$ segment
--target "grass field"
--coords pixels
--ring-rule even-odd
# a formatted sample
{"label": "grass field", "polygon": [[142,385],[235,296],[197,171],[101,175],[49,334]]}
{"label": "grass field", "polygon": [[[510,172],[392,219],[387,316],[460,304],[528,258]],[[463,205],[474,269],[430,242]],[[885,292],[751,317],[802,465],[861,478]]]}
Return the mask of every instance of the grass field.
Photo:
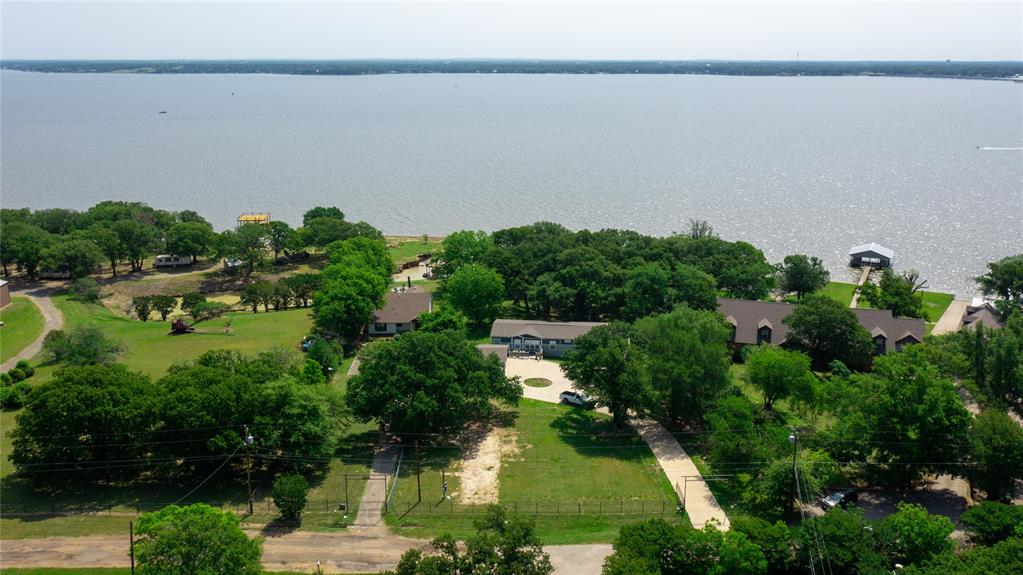
{"label": "grass field", "polygon": [[0,363],[14,356],[32,342],[41,334],[44,324],[43,315],[31,300],[25,297],[13,296],[10,305],[0,310],[0,319],[4,324],[0,331]]}
{"label": "grass field", "polygon": [[[676,499],[672,488],[646,444],[632,430],[616,431],[607,416],[589,411],[524,398],[518,407],[507,415],[513,437],[503,444],[504,451],[498,476],[500,502],[512,511],[535,517],[540,538],[547,544],[612,542],[620,525],[663,513],[669,518],[679,518],[674,509]],[[407,458],[399,483],[394,512],[386,519],[400,534],[427,538],[447,531],[460,538],[472,534],[472,519],[481,506],[460,505],[457,500],[441,501],[441,467],[445,468],[450,493],[457,493],[460,487],[458,475],[461,454],[457,448],[446,447],[431,450],[421,474],[422,492],[430,504],[416,506],[416,482],[414,467]]]}
{"label": "grass field", "polygon": [[827,296],[847,306],[851,303],[852,298],[857,286],[854,284],[839,282],[829,282],[826,286],[817,292]]}
{"label": "grass field", "polygon": [[[196,334],[169,336],[169,324],[156,319],[144,322],[114,314],[101,305],[85,304],[71,300],[66,296],[54,296],[54,302],[64,315],[67,328],[88,325],[96,326],[125,345],[126,352],[120,361],[128,367],[154,377],[162,376],[173,362],[194,358],[206,351],[219,348],[234,349],[248,354],[260,352],[278,346],[293,349],[298,356],[298,343],[312,328],[311,310],[307,308],[265,313],[233,312],[218,319],[198,324]],[[45,365],[40,371],[41,376],[48,377],[49,370]],[[225,333],[228,322],[231,330]]]}
{"label": "grass field", "polygon": [[[922,294],[924,317],[926,324],[926,333],[929,334],[931,330],[954,299],[953,294],[923,291]],[[857,301],[857,308],[869,309],[873,307],[862,298]]]}
{"label": "grass field", "polygon": [[387,239],[392,259],[397,263],[414,260],[419,254],[428,253],[438,253],[442,246],[442,238],[431,237],[425,242],[420,238],[393,238],[389,237]]}

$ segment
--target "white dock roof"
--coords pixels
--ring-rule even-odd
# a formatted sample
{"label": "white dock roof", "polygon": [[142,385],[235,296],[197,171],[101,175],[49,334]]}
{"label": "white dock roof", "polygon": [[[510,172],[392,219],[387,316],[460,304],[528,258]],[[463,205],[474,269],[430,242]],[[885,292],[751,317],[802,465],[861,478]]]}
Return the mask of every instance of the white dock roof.
{"label": "white dock roof", "polygon": [[894,259],[894,251],[886,247],[876,243],[868,243],[851,248],[848,255],[852,256],[859,253],[868,252],[874,252],[890,259]]}

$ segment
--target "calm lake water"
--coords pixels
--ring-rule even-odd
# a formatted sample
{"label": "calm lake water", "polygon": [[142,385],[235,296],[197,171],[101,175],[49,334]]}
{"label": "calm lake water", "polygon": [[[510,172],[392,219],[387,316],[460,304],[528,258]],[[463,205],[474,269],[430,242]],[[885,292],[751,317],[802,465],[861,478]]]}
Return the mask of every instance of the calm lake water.
{"label": "calm lake water", "polygon": [[1023,250],[1023,83],[931,79],[532,75],[412,75],[345,77],[249,75],[192,75],[40,74],[3,71],[2,81],[2,183],[0,201],[4,207],[86,207],[105,199],[139,200],[164,209],[196,209],[220,228],[230,226],[241,211],[266,211],[295,225],[310,205],[338,205],[351,219],[363,219],[391,234],[439,234],[465,228],[492,230],[542,220],[557,221],[571,228],[629,228],[660,236],[686,228],[688,218],[708,219],[724,238],[750,240],[776,262],[788,253],[805,252],[824,258],[838,280],[847,277],[845,252],[853,245],[876,240],[896,250],[896,268],[918,268],[933,287],[972,295],[971,276],[982,272],[987,261]]}

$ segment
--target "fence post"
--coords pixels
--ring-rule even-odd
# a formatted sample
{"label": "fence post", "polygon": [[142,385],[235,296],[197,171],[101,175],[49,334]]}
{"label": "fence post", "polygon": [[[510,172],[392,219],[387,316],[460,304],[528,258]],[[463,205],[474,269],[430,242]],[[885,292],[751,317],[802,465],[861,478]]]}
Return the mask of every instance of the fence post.
{"label": "fence post", "polygon": [[538,515],[538,501],[535,502],[534,514],[535,516]]}

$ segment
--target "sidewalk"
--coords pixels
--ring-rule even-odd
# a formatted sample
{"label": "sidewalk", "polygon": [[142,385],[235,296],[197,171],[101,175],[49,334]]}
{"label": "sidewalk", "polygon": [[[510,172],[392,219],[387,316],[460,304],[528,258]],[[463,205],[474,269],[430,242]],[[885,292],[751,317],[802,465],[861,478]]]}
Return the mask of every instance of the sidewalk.
{"label": "sidewalk", "polygon": [[931,332],[931,335],[939,335],[956,332],[960,329],[963,316],[969,303],[969,302],[961,300],[953,300],[935,325]]}

